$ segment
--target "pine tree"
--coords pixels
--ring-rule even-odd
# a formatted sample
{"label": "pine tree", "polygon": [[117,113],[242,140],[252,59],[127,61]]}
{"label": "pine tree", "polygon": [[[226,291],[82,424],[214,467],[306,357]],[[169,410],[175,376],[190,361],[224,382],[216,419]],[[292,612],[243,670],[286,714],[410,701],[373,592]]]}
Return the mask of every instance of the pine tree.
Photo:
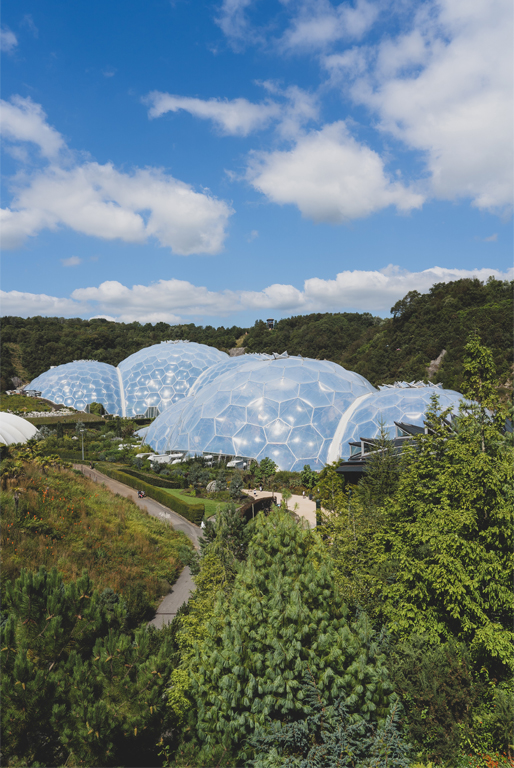
{"label": "pine tree", "polygon": [[302,716],[306,713],[303,679],[309,669],[323,696],[330,702],[341,697],[352,719],[371,721],[385,715],[389,699],[390,687],[378,639],[365,616],[361,616],[350,626],[347,612],[334,585],[333,567],[317,534],[300,526],[286,513],[275,510],[268,518],[258,515],[246,562],[242,565],[228,599],[219,600],[203,641],[196,649],[190,665],[191,691],[198,708],[197,730],[209,751],[221,743],[230,750],[237,750],[257,726],[263,726],[269,718],[280,720]]}
{"label": "pine tree", "polygon": [[4,605],[8,615],[2,626],[2,755],[7,762],[14,757],[26,764],[60,765],[65,763],[95,765],[140,765],[149,760],[161,732],[165,710],[162,698],[163,686],[171,671],[171,654],[164,635],[161,645],[150,642],[150,633],[144,628],[130,634],[124,630],[125,614],[123,603],[110,595],[97,593],[86,574],[67,585],[55,569],[49,572],[42,566],[37,573],[23,571],[14,584],[7,584]]}

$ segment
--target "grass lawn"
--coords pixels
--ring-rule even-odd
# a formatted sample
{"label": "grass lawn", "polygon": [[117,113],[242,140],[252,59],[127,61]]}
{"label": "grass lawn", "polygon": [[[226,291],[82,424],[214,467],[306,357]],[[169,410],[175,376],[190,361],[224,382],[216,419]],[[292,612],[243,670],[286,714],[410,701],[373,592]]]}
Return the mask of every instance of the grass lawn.
{"label": "grass lawn", "polygon": [[223,505],[229,502],[221,502],[217,500],[214,500],[197,496],[193,497],[188,494],[185,494],[183,490],[175,489],[161,488],[161,490],[182,500],[190,503],[199,502],[204,503],[206,516],[207,518],[215,514],[219,505]]}

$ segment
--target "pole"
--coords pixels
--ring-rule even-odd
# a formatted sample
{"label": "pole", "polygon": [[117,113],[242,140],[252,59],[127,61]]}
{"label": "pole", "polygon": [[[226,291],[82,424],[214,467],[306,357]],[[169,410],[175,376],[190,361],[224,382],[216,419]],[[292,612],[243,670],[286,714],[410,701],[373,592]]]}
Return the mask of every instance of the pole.
{"label": "pole", "polygon": [[85,432],[81,431],[82,437],[82,461],[84,461],[84,433]]}

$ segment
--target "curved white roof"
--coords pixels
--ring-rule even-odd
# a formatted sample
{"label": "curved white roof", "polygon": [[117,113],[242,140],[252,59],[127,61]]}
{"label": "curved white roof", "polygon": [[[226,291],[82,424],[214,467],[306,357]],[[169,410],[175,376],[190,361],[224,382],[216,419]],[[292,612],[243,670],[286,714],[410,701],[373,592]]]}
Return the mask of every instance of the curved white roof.
{"label": "curved white roof", "polygon": [[37,435],[38,431],[36,427],[26,420],[13,414],[0,412],[0,443],[7,445],[18,443],[24,443]]}

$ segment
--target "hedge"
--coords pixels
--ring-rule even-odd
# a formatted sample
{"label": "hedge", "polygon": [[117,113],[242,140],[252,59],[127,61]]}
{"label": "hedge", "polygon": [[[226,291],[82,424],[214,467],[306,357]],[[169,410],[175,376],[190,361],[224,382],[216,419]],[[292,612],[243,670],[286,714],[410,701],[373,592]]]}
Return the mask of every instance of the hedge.
{"label": "hedge", "polygon": [[115,470],[102,463],[100,471],[109,477],[133,488],[137,490],[143,490],[149,498],[153,499],[179,514],[194,524],[199,524],[203,518],[205,513],[205,508],[204,504],[198,503],[192,504],[147,483],[124,472]]}
{"label": "hedge", "polygon": [[121,470],[126,474],[133,476],[156,487],[175,489],[179,489],[184,487],[184,483],[179,480],[179,481],[170,480],[153,475],[151,475],[128,468]]}

